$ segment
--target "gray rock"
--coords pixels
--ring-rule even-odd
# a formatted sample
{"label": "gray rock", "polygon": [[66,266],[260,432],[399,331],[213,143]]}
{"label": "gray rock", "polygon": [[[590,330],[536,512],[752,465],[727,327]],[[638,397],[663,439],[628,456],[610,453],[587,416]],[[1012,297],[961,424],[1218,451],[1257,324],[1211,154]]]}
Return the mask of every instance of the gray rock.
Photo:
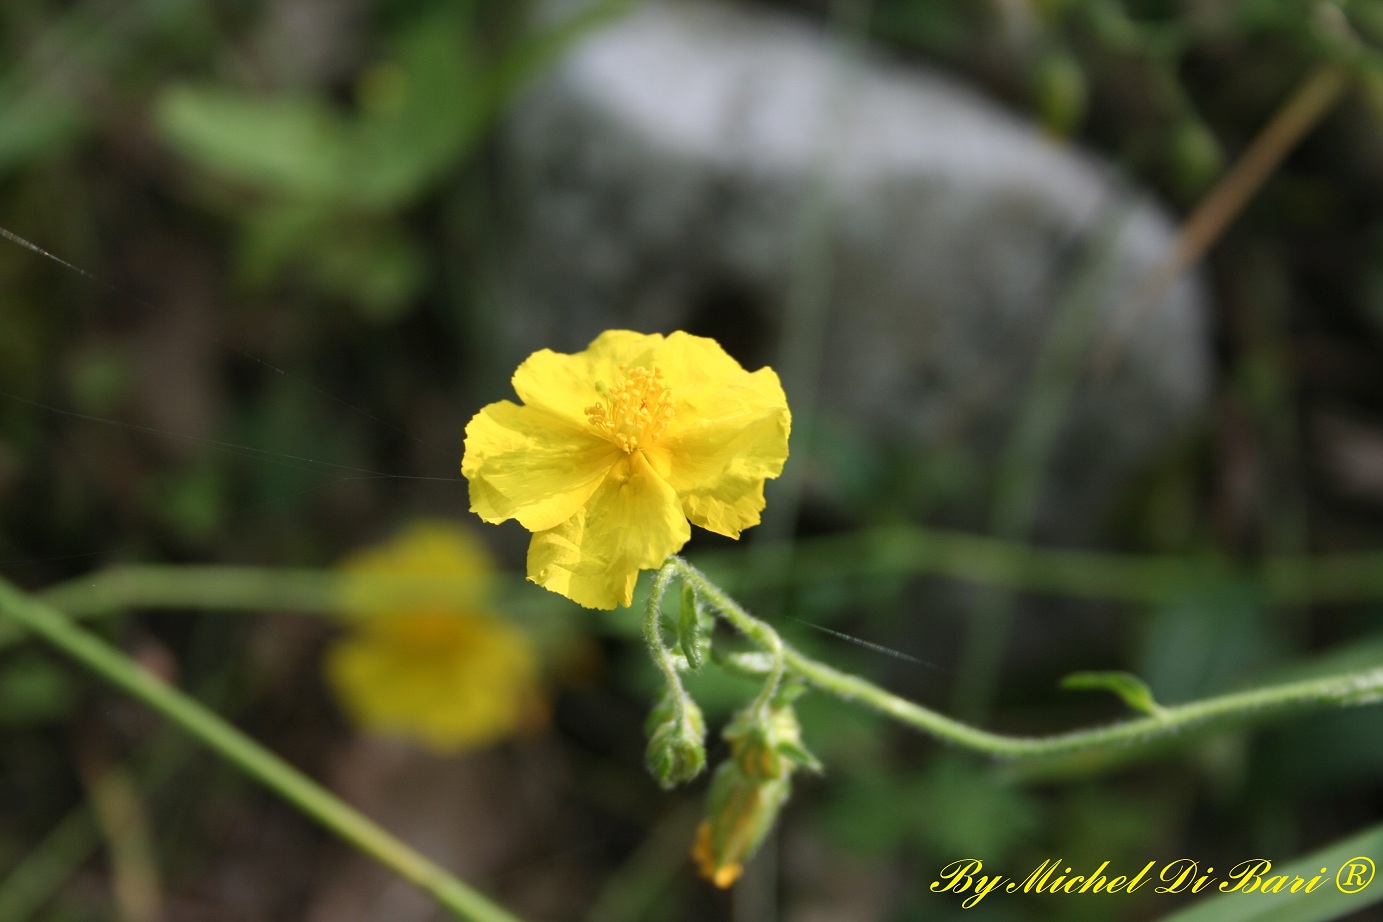
{"label": "gray rock", "polygon": [[[1181,281],[1127,322],[1131,291],[1164,254],[1174,232],[1167,218],[1092,157],[1055,142],[950,77],[849,50],[818,28],[769,11],[696,2],[653,2],[580,42],[514,111],[502,145],[508,210],[516,226],[508,331],[516,358],[539,346],[577,351],[603,328],[687,329],[717,336],[750,367],[769,362],[783,370],[794,407],[811,403],[795,368],[819,383],[819,410],[841,433],[923,451],[942,442],[959,444],[989,468],[1009,439],[1050,332],[1061,327],[1073,382],[1057,432],[1041,509],[1045,533],[1088,537],[1113,494],[1142,466],[1170,448],[1207,401],[1209,369],[1205,299],[1195,281]],[[1129,327],[1122,359],[1114,373],[1096,378],[1087,370],[1091,344],[1116,321]],[[780,357],[778,347],[820,319],[821,336],[806,336],[796,359]]]}

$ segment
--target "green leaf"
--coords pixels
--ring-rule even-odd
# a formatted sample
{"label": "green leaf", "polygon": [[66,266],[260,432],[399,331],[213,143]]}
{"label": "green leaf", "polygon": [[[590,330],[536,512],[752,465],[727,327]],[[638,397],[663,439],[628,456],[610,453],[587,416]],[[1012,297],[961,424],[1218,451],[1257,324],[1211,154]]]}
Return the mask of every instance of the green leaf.
{"label": "green leaf", "polygon": [[1062,679],[1060,686],[1064,689],[1089,690],[1105,690],[1117,695],[1131,708],[1141,713],[1153,715],[1161,711],[1146,683],[1135,675],[1126,672],[1111,671],[1107,672],[1082,672],[1070,674]]}
{"label": "green leaf", "polygon": [[260,97],[227,88],[183,85],[166,91],[157,104],[154,117],[165,139],[176,151],[209,172],[291,197],[338,198],[350,192],[347,124],[316,98],[301,96]]}
{"label": "green leaf", "polygon": [[1278,893],[1224,892],[1163,918],[1160,922],[1322,922],[1349,917],[1383,899],[1383,881],[1377,881],[1356,893],[1346,893],[1336,884],[1336,875],[1347,882],[1349,873],[1348,863],[1355,859],[1383,856],[1383,823],[1284,865],[1274,865],[1265,876],[1270,878],[1285,874],[1288,884],[1297,876],[1307,881],[1321,874],[1320,886],[1312,892],[1288,893],[1285,885]]}
{"label": "green leaf", "polygon": [[58,722],[66,717],[76,701],[76,692],[70,675],[60,666],[47,657],[30,651],[25,651],[7,658],[0,666],[0,726],[28,726]]}
{"label": "green leaf", "polygon": [[324,203],[292,201],[267,204],[246,214],[237,253],[241,282],[255,289],[271,285],[279,274],[290,268],[300,269],[321,290],[354,304],[365,319],[379,323],[392,322],[413,305],[413,299],[426,280],[428,268],[419,243],[400,226],[390,220],[359,214],[345,214]]}
{"label": "green leaf", "polygon": [[398,35],[391,60],[366,75],[365,81],[384,79],[392,89],[380,103],[369,107],[353,125],[349,139],[351,187],[342,193],[361,207],[389,210],[411,203],[470,153],[491,121],[486,67],[468,17],[449,7],[444,13],[423,18]]}
{"label": "green leaf", "polygon": [[678,646],[686,658],[689,668],[694,671],[700,669],[703,663],[701,622],[694,588],[685,581],[681,585],[681,602],[677,626]]}
{"label": "green leaf", "polygon": [[413,306],[413,297],[425,283],[427,268],[420,246],[400,228],[383,224],[361,230],[365,233],[343,233],[325,238],[303,255],[313,279],[321,289],[353,303],[364,318],[375,323],[383,324],[396,320]]}

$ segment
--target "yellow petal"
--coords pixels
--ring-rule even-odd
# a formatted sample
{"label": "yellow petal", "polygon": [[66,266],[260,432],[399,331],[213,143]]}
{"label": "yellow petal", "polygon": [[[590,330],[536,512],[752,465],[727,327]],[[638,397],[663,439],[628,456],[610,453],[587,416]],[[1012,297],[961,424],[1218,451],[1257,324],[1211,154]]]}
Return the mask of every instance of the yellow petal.
{"label": "yellow petal", "polygon": [[681,499],[686,516],[698,526],[736,539],[742,530],[758,523],[764,506],[763,481],[779,476],[787,456],[791,417],[778,378],[770,368],[742,376],[738,382],[702,394],[699,418],[673,429],[660,440],[658,468]]}
{"label": "yellow petal", "polygon": [[519,366],[511,379],[516,392],[526,405],[544,409],[573,425],[586,426],[585,409],[601,399],[601,385],[614,385],[622,375],[621,366],[646,367],[651,364],[655,349],[663,342],[663,336],[656,334],[641,334],[624,329],[604,332],[582,352],[574,354],[559,353],[545,349],[534,353]]}
{"label": "yellow petal", "polygon": [[425,520],[411,523],[389,542],[351,554],[337,565],[342,573],[343,611],[352,615],[390,613],[397,607],[400,598],[425,597],[418,584],[428,582],[436,586],[438,602],[445,597],[453,605],[475,603],[487,594],[495,564],[484,545],[467,529],[445,520]]}
{"label": "yellow petal", "polygon": [[530,531],[542,531],[571,518],[585,503],[623,453],[610,442],[543,409],[502,401],[483,408],[468,424],[461,470],[470,483],[471,510],[492,524],[514,518]]}
{"label": "yellow petal", "polygon": [[698,827],[691,855],[697,866],[701,876],[713,882],[718,888],[725,889],[731,886],[741,876],[743,869],[739,863],[728,863],[723,865],[718,862],[714,853],[710,822],[702,821]]}
{"label": "yellow petal", "polygon": [[606,609],[630,605],[639,570],[655,568],[684,545],[690,536],[690,528],[674,490],[655,473],[641,453],[636,451],[617,464],[580,512],[563,524],[534,535],[528,554],[529,579],[586,607]]}
{"label": "yellow petal", "polygon": [[404,615],[365,622],[332,646],[326,660],[326,673],[343,708],[362,729],[414,737],[438,752],[483,747],[532,725],[543,712],[538,660],[527,636],[495,617],[478,614]]}
{"label": "yellow petal", "polygon": [[743,381],[751,375],[714,340],[678,331],[668,335],[656,348],[650,360],[660,369],[677,402],[677,418],[684,421],[713,414],[717,394],[730,384]]}

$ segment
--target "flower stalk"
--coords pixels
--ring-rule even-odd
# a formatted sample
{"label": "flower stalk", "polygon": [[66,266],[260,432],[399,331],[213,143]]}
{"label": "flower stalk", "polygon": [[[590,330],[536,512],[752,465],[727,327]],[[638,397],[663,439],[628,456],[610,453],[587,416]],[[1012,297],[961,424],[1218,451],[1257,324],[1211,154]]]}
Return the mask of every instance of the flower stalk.
{"label": "flower stalk", "polygon": [[786,644],[768,624],[749,615],[741,606],[684,559],[671,556],[659,572],[650,595],[649,610],[653,612],[673,576],[691,582],[710,607],[757,646],[780,657],[784,671],[818,689],[862,705],[945,742],[985,755],[1006,760],[1040,762],[1095,751],[1147,746],[1195,729],[1259,722],[1309,710],[1383,702],[1383,668],[1263,687],[1162,708],[1155,714],[1100,727],[1043,737],[1013,737],[976,728],[893,694],[860,677],[843,672],[803,654]]}
{"label": "flower stalk", "polygon": [[[1021,764],[1027,770],[1079,754],[1129,752],[1195,729],[1250,723],[1322,707],[1383,702],[1383,669],[1265,687],[1170,707],[1153,704],[1149,693],[1145,716],[1106,726],[1037,738],[1006,736],[973,727],[895,695],[862,678],[835,669],[793,650],[769,624],[752,616],[697,569],[676,555],[670,556],[656,574],[648,598],[644,626],[655,659],[680,699],[686,696],[677,673],[679,665],[661,642],[661,603],[675,577],[706,603],[709,610],[727,621],[763,652],[734,654],[723,660],[767,677],[762,692],[734,718],[724,732],[731,754],[715,771],[707,801],[707,815],[697,831],[691,854],[703,876],[719,887],[731,887],[776,820],[790,794],[792,773],[799,768],[820,772],[821,765],[804,746],[791,702],[807,685],[870,708],[943,741],[992,757]],[[668,771],[654,771],[666,788],[683,779],[669,780]],[[1138,680],[1123,676],[1124,687]]]}

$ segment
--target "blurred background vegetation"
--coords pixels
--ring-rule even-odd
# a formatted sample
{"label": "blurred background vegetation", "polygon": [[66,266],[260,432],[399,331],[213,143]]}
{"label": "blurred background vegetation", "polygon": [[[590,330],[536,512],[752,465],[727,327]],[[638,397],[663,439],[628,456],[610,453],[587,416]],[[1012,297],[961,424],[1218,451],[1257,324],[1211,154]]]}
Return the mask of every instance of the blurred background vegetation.
{"label": "blurred background vegetation", "polygon": [[[520,2],[406,0],[74,3],[14,0],[0,10],[0,224],[77,268],[4,242],[0,261],[0,574],[35,590],[124,562],[207,562],[324,567],[420,518],[472,520],[457,464],[465,421],[505,388],[493,341],[505,305],[486,280],[506,222],[494,196],[495,133],[510,102],[573,40],[629,6],[610,2],[537,30]],[[801,782],[777,837],[733,899],[694,879],[687,853],[701,789],[664,796],[642,770],[642,723],[655,684],[629,615],[592,615],[518,588],[506,594],[531,630],[562,638],[543,645],[553,699],[544,728],[480,752],[449,756],[360,737],[330,695],[319,662],[338,627],[296,615],[132,611],[99,623],[103,633],[521,913],[548,919],[1153,919],[1180,905],[1175,897],[995,898],[966,913],[925,886],[945,862],[970,855],[1017,874],[1052,856],[1081,867],[1190,857],[1219,868],[1258,854],[1285,861],[1383,819],[1383,734],[1373,708],[1208,738],[1118,773],[1025,784],[832,700],[803,700],[805,735],[829,774]],[[786,0],[777,4],[810,21],[861,20],[879,48],[945,68],[1061,137],[1099,151],[1185,216],[1313,67],[1349,59],[1350,89],[1266,183],[1210,255],[1216,396],[1193,438],[1143,479],[1110,515],[1108,547],[1226,560],[1383,547],[1383,77],[1383,3],[1294,0]],[[435,919],[302,818],[214,760],[170,739],[150,715],[35,644],[0,648],[0,888],[25,886],[26,902],[0,903],[0,920]],[[980,722],[1008,732],[1048,733],[1120,716],[1116,702],[1056,688],[1075,669],[1130,669],[1170,703],[1280,677],[1317,661],[1375,666],[1383,655],[1383,606],[1366,594],[1327,605],[1274,605],[1262,581],[1229,575],[1166,600],[1074,603],[1104,626],[996,666]],[[905,574],[858,579],[842,578],[742,593],[811,653],[948,711],[958,676],[959,620],[914,618],[915,600],[954,584]],[[807,507],[799,538],[912,520],[978,487],[938,444],[933,458],[893,458],[823,446],[794,446],[829,502]],[[745,687],[710,674],[694,689],[717,727]],[[482,535],[512,573],[521,573],[523,533],[491,528]],[[907,655],[891,657],[798,624],[795,619],[869,639]],[[726,551],[700,538],[688,551]]]}

